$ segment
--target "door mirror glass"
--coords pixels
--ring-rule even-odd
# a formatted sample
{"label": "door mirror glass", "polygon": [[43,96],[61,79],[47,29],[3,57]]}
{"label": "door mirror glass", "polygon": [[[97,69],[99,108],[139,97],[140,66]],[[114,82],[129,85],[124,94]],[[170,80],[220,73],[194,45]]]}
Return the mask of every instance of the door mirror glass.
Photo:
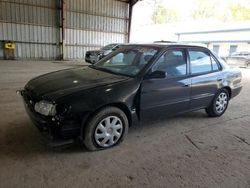
{"label": "door mirror glass", "polygon": [[166,72],[157,70],[158,71],[151,72],[153,73],[148,74],[147,78],[150,79],[157,79],[158,77],[158,79],[162,78],[166,78]]}

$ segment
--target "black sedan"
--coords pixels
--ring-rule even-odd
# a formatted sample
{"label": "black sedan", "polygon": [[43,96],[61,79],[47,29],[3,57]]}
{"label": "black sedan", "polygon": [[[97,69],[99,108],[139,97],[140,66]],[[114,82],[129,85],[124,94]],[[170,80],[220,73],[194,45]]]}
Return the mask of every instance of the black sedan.
{"label": "black sedan", "polygon": [[22,91],[20,92],[23,97],[26,109],[31,119],[41,132],[49,135],[47,140],[49,145],[70,143],[76,140],[80,140],[89,150],[95,150],[109,148],[118,144],[125,138],[128,132],[128,128],[134,124],[148,119],[165,117],[189,111],[204,109],[209,117],[219,117],[225,112],[231,99],[240,93],[242,88],[241,77],[241,73],[239,69],[235,68],[231,68],[205,47],[176,44],[146,44],[144,45],[129,45],[115,51],[95,64],[91,66],[59,71],[43,75],[30,80]]}

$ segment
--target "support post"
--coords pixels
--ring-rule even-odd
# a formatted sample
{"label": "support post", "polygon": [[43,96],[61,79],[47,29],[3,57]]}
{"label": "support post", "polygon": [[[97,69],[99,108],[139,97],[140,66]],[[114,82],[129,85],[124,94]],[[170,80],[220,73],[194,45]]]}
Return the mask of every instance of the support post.
{"label": "support post", "polygon": [[65,0],[60,0],[60,59],[63,60],[66,58],[64,57],[65,51],[65,28],[66,20],[65,16],[66,10],[66,5]]}
{"label": "support post", "polygon": [[130,41],[131,27],[132,15],[133,9],[133,5],[131,1],[129,4],[129,17],[128,22],[129,20],[128,27],[128,42],[127,40],[128,44]]}

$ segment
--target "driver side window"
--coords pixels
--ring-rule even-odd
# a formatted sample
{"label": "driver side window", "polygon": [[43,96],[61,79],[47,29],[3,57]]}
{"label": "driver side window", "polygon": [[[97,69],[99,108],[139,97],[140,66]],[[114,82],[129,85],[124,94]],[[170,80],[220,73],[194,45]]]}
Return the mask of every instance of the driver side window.
{"label": "driver side window", "polygon": [[158,71],[165,72],[167,77],[174,77],[186,75],[187,71],[187,66],[183,50],[169,50],[163,54],[158,60],[155,64],[152,69],[153,73],[154,71]]}

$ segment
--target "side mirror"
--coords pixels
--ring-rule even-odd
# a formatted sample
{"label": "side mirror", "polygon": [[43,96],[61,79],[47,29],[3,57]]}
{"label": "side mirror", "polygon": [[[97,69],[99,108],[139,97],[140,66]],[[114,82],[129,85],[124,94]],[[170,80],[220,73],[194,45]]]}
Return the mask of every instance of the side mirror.
{"label": "side mirror", "polygon": [[158,71],[155,71],[151,73],[148,74],[146,78],[151,79],[157,79],[158,77],[158,79],[162,78],[166,78],[167,73],[166,72],[157,70]]}

